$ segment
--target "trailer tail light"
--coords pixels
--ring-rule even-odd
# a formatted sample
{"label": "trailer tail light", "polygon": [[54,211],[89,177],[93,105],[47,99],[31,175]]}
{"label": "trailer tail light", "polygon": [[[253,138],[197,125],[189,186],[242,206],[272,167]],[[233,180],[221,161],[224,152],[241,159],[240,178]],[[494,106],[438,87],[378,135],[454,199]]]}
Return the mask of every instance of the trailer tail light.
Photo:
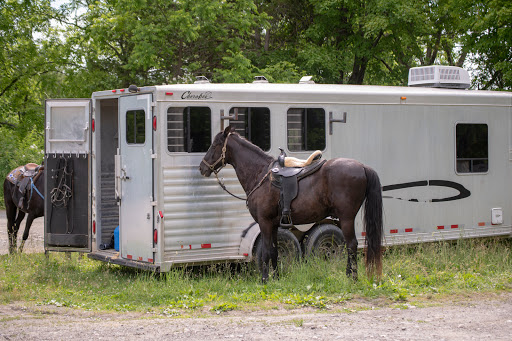
{"label": "trailer tail light", "polygon": [[154,239],[154,244],[157,244],[158,242],[158,232],[155,228],[153,237]]}
{"label": "trailer tail light", "polygon": [[91,127],[93,134],[95,131],[95,119],[93,118],[91,122]]}
{"label": "trailer tail light", "polygon": [[153,130],[156,131],[157,129],[157,117],[155,116],[153,116]]}
{"label": "trailer tail light", "polygon": [[173,94],[173,92],[166,92],[165,94],[168,96],[172,96]]}
{"label": "trailer tail light", "polygon": [[93,234],[96,234],[96,222],[97,221],[93,220],[92,225],[92,230]]}

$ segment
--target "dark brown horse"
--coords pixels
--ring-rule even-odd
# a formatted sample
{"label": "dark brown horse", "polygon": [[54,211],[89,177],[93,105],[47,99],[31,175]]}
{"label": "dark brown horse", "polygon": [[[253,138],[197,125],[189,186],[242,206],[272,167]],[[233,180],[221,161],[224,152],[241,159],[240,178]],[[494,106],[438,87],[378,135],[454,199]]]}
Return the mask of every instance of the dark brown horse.
{"label": "dark brown horse", "polygon": [[[366,268],[369,275],[380,275],[382,270],[381,246],[383,229],[382,218],[382,198],[380,181],[376,171],[355,160],[339,158],[329,160],[315,173],[300,180],[298,194],[292,203],[292,221],[296,224],[315,223],[327,217],[338,217],[348,250],[347,275],[357,279],[357,242],[354,226],[354,219],[366,198],[364,217],[366,245]],[[224,131],[216,135],[213,142],[200,165],[200,173],[207,177],[213,172],[217,173],[226,163],[232,165],[242,186],[248,197],[247,202],[250,213],[260,227],[262,238],[262,280],[266,281],[269,276],[270,260],[274,269],[277,270],[277,233],[280,223],[279,190],[272,186],[267,175],[271,164],[276,160],[236,133],[229,125]]]}
{"label": "dark brown horse", "polygon": [[[7,220],[7,229],[9,241],[9,253],[22,252],[24,244],[28,237],[30,229],[34,219],[44,215],[44,167],[39,167],[33,176],[28,178],[28,183],[25,193],[21,193],[18,186],[6,178],[3,186]],[[28,214],[21,244],[17,251],[17,237],[20,226],[26,214]],[[13,170],[8,177],[14,172]]]}

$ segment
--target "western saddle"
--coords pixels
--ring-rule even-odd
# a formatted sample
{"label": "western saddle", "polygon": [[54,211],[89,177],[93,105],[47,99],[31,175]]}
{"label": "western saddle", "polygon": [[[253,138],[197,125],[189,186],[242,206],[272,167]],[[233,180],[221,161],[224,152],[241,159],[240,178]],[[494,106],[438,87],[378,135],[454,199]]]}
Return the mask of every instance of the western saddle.
{"label": "western saddle", "polygon": [[298,182],[302,179],[314,173],[322,167],[326,160],[319,160],[323,157],[321,151],[315,151],[305,160],[298,159],[293,157],[288,157],[282,148],[281,153],[277,160],[271,166],[271,181],[272,185],[280,189],[280,199],[279,203],[281,212],[280,226],[284,228],[289,228],[293,226],[291,215],[291,203],[296,197],[298,193]]}
{"label": "western saddle", "polygon": [[[23,208],[25,204],[25,201],[28,196],[29,189],[31,188],[31,184],[35,182],[40,175],[42,170],[44,170],[44,165],[38,165],[34,163],[29,163],[25,165],[18,167],[9,173],[6,178],[7,180],[16,186],[21,194],[19,201],[17,204],[18,207]],[[27,201],[27,210],[28,208],[28,203],[30,200],[30,196]]]}

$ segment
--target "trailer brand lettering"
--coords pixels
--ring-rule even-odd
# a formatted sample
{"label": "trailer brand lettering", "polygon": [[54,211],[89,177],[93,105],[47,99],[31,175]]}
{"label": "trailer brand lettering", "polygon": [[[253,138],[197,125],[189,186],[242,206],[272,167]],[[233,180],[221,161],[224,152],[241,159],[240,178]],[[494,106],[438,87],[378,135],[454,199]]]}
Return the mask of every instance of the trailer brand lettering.
{"label": "trailer brand lettering", "polygon": [[193,93],[190,91],[185,91],[181,96],[182,99],[189,99],[200,100],[204,100],[213,99],[212,92],[209,92],[209,91],[196,94],[197,93]]}

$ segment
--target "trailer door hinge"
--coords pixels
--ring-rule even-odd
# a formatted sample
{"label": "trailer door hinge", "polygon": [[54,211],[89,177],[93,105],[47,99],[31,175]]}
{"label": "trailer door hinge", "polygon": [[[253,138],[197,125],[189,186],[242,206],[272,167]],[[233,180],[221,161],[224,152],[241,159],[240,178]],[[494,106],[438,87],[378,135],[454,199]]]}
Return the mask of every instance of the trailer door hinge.
{"label": "trailer door hinge", "polygon": [[157,206],[157,201],[152,201],[150,202],[151,206]]}

